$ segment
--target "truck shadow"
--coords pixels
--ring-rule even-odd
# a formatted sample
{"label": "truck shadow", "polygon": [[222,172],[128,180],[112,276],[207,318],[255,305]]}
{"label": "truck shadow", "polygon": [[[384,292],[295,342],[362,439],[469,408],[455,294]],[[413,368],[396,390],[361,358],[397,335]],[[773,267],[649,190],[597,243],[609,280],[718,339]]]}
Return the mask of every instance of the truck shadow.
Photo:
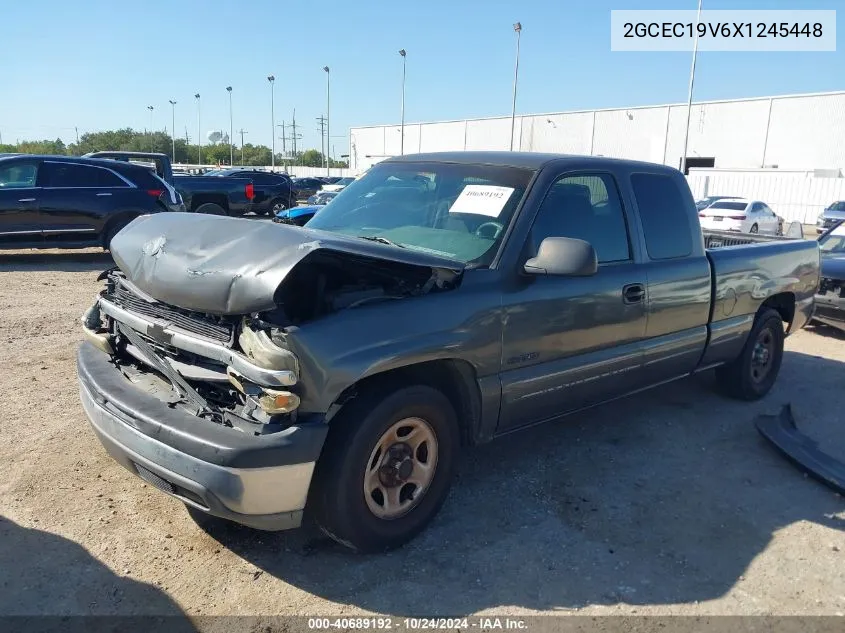
{"label": "truck shadow", "polygon": [[38,250],[14,251],[0,251],[0,272],[43,271],[70,272],[80,272],[99,271],[114,265],[111,255],[105,251],[95,250],[82,252],[53,250],[46,251]]}
{"label": "truck shadow", "polygon": [[[72,625],[81,625],[82,621],[60,620],[72,616],[129,616],[144,614],[143,618],[132,618],[121,621],[123,630],[154,630],[166,622],[168,630],[191,632],[196,630],[178,606],[162,591],[148,584],[115,574],[78,544],[57,535],[21,526],[0,515],[0,615],[6,625],[17,626],[22,630],[77,630]],[[96,620],[90,620],[91,629],[95,628]],[[27,625],[28,616],[32,617],[31,627]],[[19,616],[13,620],[6,616]]]}
{"label": "truck shadow", "polygon": [[[813,522],[841,532],[845,526],[842,500],[815,481],[805,478],[760,437],[752,421],[758,413],[776,413],[784,403],[792,402],[799,423],[813,416],[817,423],[834,429],[845,401],[845,364],[787,351],[777,387],[760,403],[736,403],[713,393],[713,376],[707,374],[518,434],[468,451],[450,498],[431,526],[407,547],[381,556],[357,556],[325,541],[310,542],[313,532],[260,533],[227,524],[218,524],[209,532],[219,541],[269,574],[328,600],[392,615],[465,614],[506,604],[535,609],[570,609],[591,605],[653,605],[712,600],[724,595],[742,579],[750,563],[768,548],[776,531],[801,521]],[[838,564],[821,551],[813,561],[812,574],[836,576]],[[831,393],[830,399],[821,403],[806,402],[807,382],[814,382],[814,393]]]}
{"label": "truck shadow", "polygon": [[813,323],[807,326],[806,330],[819,336],[823,336],[835,340],[845,341],[845,332],[835,327],[819,323]]}

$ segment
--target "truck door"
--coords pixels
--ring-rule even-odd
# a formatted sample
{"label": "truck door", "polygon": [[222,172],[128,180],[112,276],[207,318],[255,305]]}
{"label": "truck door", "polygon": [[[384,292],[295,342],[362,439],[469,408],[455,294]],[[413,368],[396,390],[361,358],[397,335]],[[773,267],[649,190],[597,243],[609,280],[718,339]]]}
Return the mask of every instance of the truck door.
{"label": "truck door", "polygon": [[687,374],[696,368],[707,342],[707,327],[711,302],[711,273],[693,200],[683,176],[651,173],[634,173],[630,175],[631,188],[641,224],[644,244],[643,264],[648,282],[646,342],[644,348],[643,388]]}
{"label": "truck door", "polygon": [[597,274],[587,277],[527,276],[503,294],[502,404],[499,432],[551,418],[631,391],[637,383],[646,324],[645,311],[646,287],[645,273],[633,255],[626,216],[615,179],[608,173],[569,173],[557,178],[550,187],[540,206],[528,237],[532,257],[545,237],[574,237],[591,243],[597,252],[599,265]]}

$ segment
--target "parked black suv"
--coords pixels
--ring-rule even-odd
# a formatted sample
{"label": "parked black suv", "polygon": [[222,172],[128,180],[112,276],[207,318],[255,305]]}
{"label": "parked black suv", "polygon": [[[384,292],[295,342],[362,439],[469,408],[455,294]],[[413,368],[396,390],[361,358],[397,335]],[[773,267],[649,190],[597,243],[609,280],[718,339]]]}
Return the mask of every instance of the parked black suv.
{"label": "parked black suv", "polygon": [[60,156],[21,155],[0,158],[0,248],[50,248],[54,247],[81,248],[95,246],[109,247],[112,237],[135,217],[161,211],[185,211],[182,199],[174,188],[145,167],[117,161]]}

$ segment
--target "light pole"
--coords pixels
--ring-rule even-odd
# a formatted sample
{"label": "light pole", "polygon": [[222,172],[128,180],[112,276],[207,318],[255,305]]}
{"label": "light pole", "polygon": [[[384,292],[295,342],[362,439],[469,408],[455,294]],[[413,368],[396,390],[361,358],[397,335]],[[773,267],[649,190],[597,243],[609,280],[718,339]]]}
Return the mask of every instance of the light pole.
{"label": "light pole", "polygon": [[242,151],[241,162],[241,166],[245,165],[244,164],[244,135],[248,132],[243,129],[240,129],[239,132],[241,136],[241,147]]}
{"label": "light pole", "polygon": [[230,143],[230,166],[234,166],[233,157],[233,147],[234,149],[233,141],[233,126],[232,103],[232,87],[227,85],[226,89],[229,94],[230,126],[229,145]]}
{"label": "light pole", "polygon": [[201,144],[201,102],[200,95],[198,92],[194,95],[197,103],[197,117],[198,133],[197,137],[198,153],[198,165],[202,165]]}
{"label": "light pole", "polygon": [[[330,70],[328,66],[324,66],[323,69],[327,75],[327,97],[326,120],[326,135],[328,140],[329,132],[330,108]],[[327,156],[326,163],[326,175],[329,176],[330,172],[330,156]],[[328,146],[328,141],[327,144],[326,152],[329,153]]]}
{"label": "light pole", "polygon": [[150,151],[153,152],[153,116],[154,106],[148,104],[147,108],[150,112]]}
{"label": "light pole", "polygon": [[699,0],[695,32],[694,33],[693,51],[689,83],[687,109],[687,117],[685,129],[685,133],[681,166],[682,173],[687,174],[687,157],[689,134],[689,129],[691,114],[691,109],[697,53],[698,35],[698,31],[697,26],[700,20],[702,5],[702,0]]}
{"label": "light pole", "polygon": [[269,75],[267,78],[271,86],[271,142],[272,146],[271,151],[271,168],[275,168],[275,130],[274,107],[274,83],[275,79],[274,75]]}
{"label": "light pole", "polygon": [[513,141],[515,129],[515,112],[517,89],[518,72],[519,64],[520,40],[522,27],[520,22],[518,22],[513,25],[514,30],[517,34],[516,59],[515,66],[515,70],[513,88],[512,118],[511,123],[511,129],[510,150],[513,151]]}
{"label": "light pole", "polygon": [[286,148],[286,139],[285,124],[283,120],[282,123],[275,126],[276,127],[280,127],[282,130],[282,136],[279,138],[282,142],[282,153],[281,155],[283,172],[285,169],[285,159],[287,155]]}
{"label": "light pole", "polygon": [[405,105],[405,90],[406,68],[406,51],[402,49],[398,52],[402,58],[403,65],[402,82],[401,114],[401,130],[400,151],[400,155],[404,155],[404,123],[405,115],[404,117]]}
{"label": "light pole", "polygon": [[168,100],[172,107],[172,125],[171,129],[172,149],[172,162],[174,163],[176,162],[175,157],[175,106],[178,101],[172,100]]}

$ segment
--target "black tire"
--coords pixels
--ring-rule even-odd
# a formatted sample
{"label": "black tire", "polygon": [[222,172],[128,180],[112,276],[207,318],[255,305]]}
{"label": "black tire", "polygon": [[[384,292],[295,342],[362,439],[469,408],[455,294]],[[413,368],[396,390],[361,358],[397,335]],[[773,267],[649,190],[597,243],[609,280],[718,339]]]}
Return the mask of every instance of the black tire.
{"label": "black tire", "polygon": [[225,209],[219,205],[215,203],[203,203],[198,206],[194,211],[196,213],[200,213],[204,214],[225,216],[228,215]]}
{"label": "black tire", "polygon": [[108,228],[103,238],[103,249],[110,252],[110,247],[112,239],[132,220],[123,219],[116,222]]}
{"label": "black tire", "polygon": [[[358,396],[332,422],[332,428],[317,467],[309,505],[314,519],[322,531],[338,542],[360,553],[382,552],[401,546],[422,531],[438,512],[447,496],[459,458],[460,440],[457,416],[450,402],[440,391],[424,385],[399,387],[386,396],[372,391]],[[437,459],[432,480],[416,504],[406,513],[391,519],[380,518],[369,509],[364,490],[364,479],[368,464],[379,440],[396,423],[407,418],[418,418],[426,422],[437,442]]]}
{"label": "black tire", "polygon": [[[739,356],[729,364],[717,368],[716,376],[721,388],[726,394],[738,399],[749,401],[760,399],[768,393],[777,378],[782,361],[785,336],[781,316],[777,311],[767,308],[759,312],[743,349]],[[760,360],[763,355],[759,348],[758,343],[767,349],[766,358],[765,373],[762,374]]]}
{"label": "black tire", "polygon": [[287,204],[283,198],[278,198],[273,200],[272,200],[268,206],[268,211],[267,209],[266,215],[275,216],[276,213],[281,210],[290,208],[289,204]]}
{"label": "black tire", "polygon": [[758,225],[756,223],[751,226],[750,231],[751,234],[757,234],[759,229]]}

